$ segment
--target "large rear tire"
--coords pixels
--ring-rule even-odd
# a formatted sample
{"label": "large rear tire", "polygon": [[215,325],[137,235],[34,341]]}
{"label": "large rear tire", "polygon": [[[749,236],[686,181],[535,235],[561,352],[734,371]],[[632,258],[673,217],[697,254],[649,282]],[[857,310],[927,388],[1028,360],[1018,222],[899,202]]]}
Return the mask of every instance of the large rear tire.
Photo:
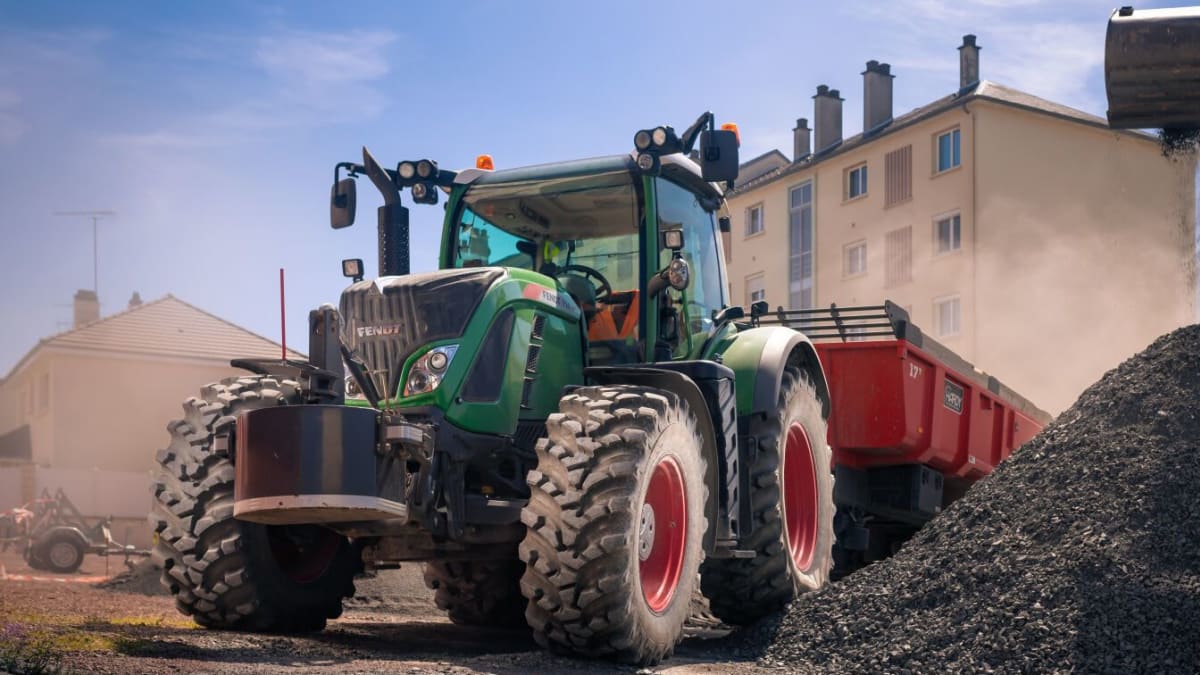
{"label": "large rear tire", "polygon": [[184,419],[169,423],[170,445],[158,453],[159,468],[154,483],[155,500],[149,519],[159,537],[154,554],[163,571],[162,582],[175,597],[177,608],[205,627],[257,631],[303,631],[323,629],[327,619],[340,616],[342,598],[354,595],[352,578],[363,567],[357,549],[344,537],[318,525],[269,526],[233,519],[234,465],[227,453],[214,450],[213,435],[231,430],[239,413],[256,408],[299,403],[298,383],[264,376],[244,376],[204,387],[201,397],[184,402]]}
{"label": "large rear tire", "polygon": [[703,567],[701,585],[715,615],[727,623],[743,626],[781,609],[802,593],[816,590],[828,583],[832,563],[834,505],[831,457],[820,401],[804,374],[792,366],[785,370],[776,410],[751,422],[750,432],[757,442],[757,456],[749,466],[754,530],[742,547],[755,551],[754,558],[707,559]]}
{"label": "large rear tire", "polygon": [[582,387],[561,398],[559,411],[547,420],[548,437],[537,443],[538,466],[528,477],[532,497],[521,518],[528,530],[519,551],[527,567],[520,586],[528,602],[526,618],[538,643],[557,651],[645,665],[655,664],[670,655],[682,636],[703,555],[702,538],[706,528],[704,462],[697,425],[685,402],[669,392],[636,386]]}
{"label": "large rear tire", "polygon": [[524,570],[523,564],[515,558],[499,560],[433,561],[425,563],[424,580],[427,587],[435,591],[435,604],[446,612],[452,622],[460,625],[497,627],[501,628],[524,627],[526,601],[520,590],[520,580]]}

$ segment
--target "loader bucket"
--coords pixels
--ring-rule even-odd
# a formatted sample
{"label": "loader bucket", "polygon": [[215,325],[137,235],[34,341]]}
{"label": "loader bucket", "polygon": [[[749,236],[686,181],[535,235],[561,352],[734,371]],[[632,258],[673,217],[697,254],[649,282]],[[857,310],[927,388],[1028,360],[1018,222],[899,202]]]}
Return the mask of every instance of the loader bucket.
{"label": "loader bucket", "polygon": [[1124,7],[1113,12],[1108,24],[1105,55],[1105,80],[1108,102],[1108,119],[1110,127],[1118,129],[1137,128],[1200,129],[1200,7],[1140,10]]}

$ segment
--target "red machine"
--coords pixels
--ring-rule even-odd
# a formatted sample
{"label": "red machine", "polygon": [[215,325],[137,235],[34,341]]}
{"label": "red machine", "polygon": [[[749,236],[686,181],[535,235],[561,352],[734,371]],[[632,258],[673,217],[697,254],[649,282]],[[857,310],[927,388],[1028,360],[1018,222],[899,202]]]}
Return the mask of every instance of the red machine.
{"label": "red machine", "polygon": [[852,307],[755,313],[756,322],[785,324],[802,331],[815,342],[833,400],[828,439],[834,451],[837,544],[837,571],[843,575],[867,563],[891,554],[903,541],[1033,436],[1052,419],[1044,411],[935,341],[924,336],[901,307],[887,301],[883,306]]}

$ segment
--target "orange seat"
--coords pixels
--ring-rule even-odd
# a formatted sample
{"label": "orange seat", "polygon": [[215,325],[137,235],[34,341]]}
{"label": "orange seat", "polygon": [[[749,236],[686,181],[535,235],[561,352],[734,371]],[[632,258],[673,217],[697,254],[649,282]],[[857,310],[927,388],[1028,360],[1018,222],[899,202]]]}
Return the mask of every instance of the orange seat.
{"label": "orange seat", "polygon": [[595,315],[589,320],[588,335],[589,341],[624,340],[636,336],[639,316],[639,291],[616,292],[611,294],[608,302],[598,306]]}

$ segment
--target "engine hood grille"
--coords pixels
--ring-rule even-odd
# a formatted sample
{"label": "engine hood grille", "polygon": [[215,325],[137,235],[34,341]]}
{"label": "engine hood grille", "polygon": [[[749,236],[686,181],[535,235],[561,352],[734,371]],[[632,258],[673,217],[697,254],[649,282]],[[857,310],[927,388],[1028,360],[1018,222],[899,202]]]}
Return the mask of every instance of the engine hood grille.
{"label": "engine hood grille", "polygon": [[474,268],[389,277],[355,283],[342,292],[340,304],[342,342],[350,351],[364,362],[376,387],[386,399],[398,395],[402,365],[415,349],[430,342],[458,337],[462,335],[470,318],[489,287],[505,273],[501,268]]}

